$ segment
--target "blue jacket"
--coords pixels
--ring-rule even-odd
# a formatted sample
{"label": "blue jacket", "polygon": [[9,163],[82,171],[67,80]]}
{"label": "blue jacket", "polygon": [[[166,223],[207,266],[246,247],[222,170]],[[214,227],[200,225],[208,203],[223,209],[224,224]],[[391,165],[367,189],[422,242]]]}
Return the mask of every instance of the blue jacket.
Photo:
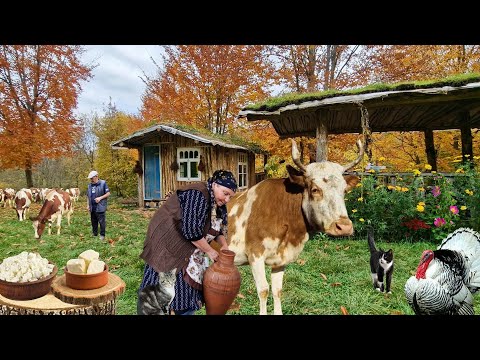
{"label": "blue jacket", "polygon": [[[88,186],[87,195],[91,212],[95,207],[95,212],[105,212],[107,209],[107,198],[102,199],[96,206],[92,206],[92,202],[93,202],[95,198],[103,195],[110,191],[107,184],[105,180],[98,179],[100,180],[95,184],[89,183]],[[92,187],[95,187],[95,192],[94,196],[92,196]]]}

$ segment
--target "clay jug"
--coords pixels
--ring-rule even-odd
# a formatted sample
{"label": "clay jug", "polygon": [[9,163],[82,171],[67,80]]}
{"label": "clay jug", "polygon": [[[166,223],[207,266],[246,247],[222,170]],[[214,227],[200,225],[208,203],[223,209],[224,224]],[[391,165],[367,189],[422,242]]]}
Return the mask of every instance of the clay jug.
{"label": "clay jug", "polygon": [[208,267],[204,274],[203,281],[203,292],[207,315],[224,315],[230,307],[239,291],[240,287],[241,277],[239,271],[234,262],[235,253],[230,250],[220,250],[218,260]]}

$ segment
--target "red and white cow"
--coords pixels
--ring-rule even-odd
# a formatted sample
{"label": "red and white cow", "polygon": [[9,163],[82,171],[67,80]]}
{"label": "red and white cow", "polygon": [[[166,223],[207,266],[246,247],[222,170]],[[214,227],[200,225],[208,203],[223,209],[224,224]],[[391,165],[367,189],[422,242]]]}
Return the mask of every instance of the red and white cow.
{"label": "red and white cow", "polygon": [[73,205],[70,196],[67,192],[60,190],[51,190],[46,194],[46,198],[38,215],[35,217],[30,218],[33,222],[33,226],[35,233],[35,239],[40,239],[44,231],[47,221],[48,223],[48,234],[51,234],[52,223],[56,220],[57,232],[58,236],[60,233],[62,217],[67,216],[67,224],[70,225],[70,218],[73,211]]}
{"label": "red and white cow", "polygon": [[267,300],[269,293],[269,285],[266,278],[265,265],[271,266],[271,284],[274,303],[274,314],[282,315],[281,296],[285,266],[297,259],[309,237],[309,232],[321,232],[334,236],[348,236],[353,234],[353,225],[348,215],[343,195],[360,181],[355,175],[343,175],[343,172],[351,168],[360,162],[365,151],[359,139],[357,143],[359,154],[357,158],[349,164],[344,166],[328,161],[318,162],[307,165],[302,164],[296,143],[292,139],[292,158],[299,170],[287,164],[288,178],[263,180],[246,191],[238,194],[228,204],[228,237],[229,249],[236,253],[234,261],[236,265],[250,264],[255,282],[260,303],[260,315],[267,315]]}
{"label": "red and white cow", "polygon": [[13,207],[14,200],[16,192],[15,191],[13,188],[7,188],[5,189],[4,190],[4,209],[7,205],[7,204],[11,207]]}
{"label": "red and white cow", "polygon": [[65,190],[70,194],[70,195],[74,202],[77,202],[79,198],[80,194],[80,189],[78,188],[69,188]]}
{"label": "red and white cow", "polygon": [[32,200],[32,194],[30,190],[31,189],[20,189],[15,195],[14,202],[17,215],[17,218],[21,221],[25,220],[27,214]]}

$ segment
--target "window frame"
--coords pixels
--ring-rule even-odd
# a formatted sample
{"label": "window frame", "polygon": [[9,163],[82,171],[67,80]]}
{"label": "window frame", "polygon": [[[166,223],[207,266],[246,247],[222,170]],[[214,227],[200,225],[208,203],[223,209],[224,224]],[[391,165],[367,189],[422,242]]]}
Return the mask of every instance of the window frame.
{"label": "window frame", "polygon": [[[176,171],[176,175],[177,181],[201,181],[202,173],[198,168],[200,161],[200,157],[201,153],[200,148],[192,147],[177,147],[177,153],[176,157],[178,166],[178,170]],[[192,163],[196,163],[197,177],[192,177],[191,174],[192,167]],[[186,168],[187,176],[181,176],[183,163],[187,163]],[[183,154],[187,153],[188,157],[181,156]],[[191,151],[194,154],[190,154]],[[191,158],[190,155],[194,155]]]}
{"label": "window frame", "polygon": [[238,189],[247,189],[248,187],[248,153],[239,151],[238,154],[237,161],[238,183]]}

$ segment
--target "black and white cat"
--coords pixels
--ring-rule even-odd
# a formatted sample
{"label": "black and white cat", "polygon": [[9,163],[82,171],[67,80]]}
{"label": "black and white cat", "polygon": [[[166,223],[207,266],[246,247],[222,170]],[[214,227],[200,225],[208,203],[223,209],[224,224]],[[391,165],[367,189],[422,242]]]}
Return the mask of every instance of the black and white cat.
{"label": "black and white cat", "polygon": [[158,283],[155,285],[148,285],[138,292],[139,301],[137,303],[137,314],[142,315],[170,315],[170,311],[169,307],[175,295],[175,289],[174,287],[176,279],[176,268],[175,268],[169,272],[163,272],[158,274]]}
{"label": "black and white cat", "polygon": [[[373,288],[381,292],[391,293],[391,286],[392,276],[394,268],[393,253],[392,249],[385,251],[380,248],[378,249],[376,248],[374,240],[373,229],[369,227],[368,232],[368,241],[370,252],[370,265],[371,273],[373,284]],[[385,285],[383,284],[385,279]]]}

